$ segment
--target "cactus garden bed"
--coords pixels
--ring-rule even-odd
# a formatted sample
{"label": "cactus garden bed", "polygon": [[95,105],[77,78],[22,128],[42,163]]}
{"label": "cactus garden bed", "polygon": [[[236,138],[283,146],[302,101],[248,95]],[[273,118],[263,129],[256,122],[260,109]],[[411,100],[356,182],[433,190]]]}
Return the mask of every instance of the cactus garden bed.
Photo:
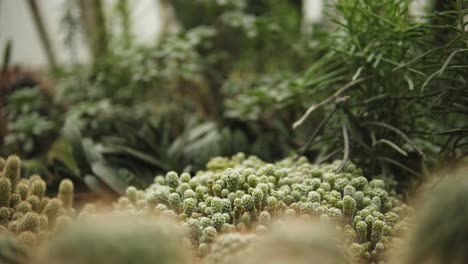
{"label": "cactus garden bed", "polygon": [[[292,157],[273,163],[266,163],[254,156],[246,157],[242,152],[230,158],[217,157],[210,160],[205,169],[193,175],[171,171],[155,177],[153,183],[145,189],[127,188],[126,195],[119,198],[111,207],[90,203],[79,209],[73,209],[73,183],[66,179],[61,182],[56,197],[45,197],[46,185],[39,175],[20,178],[21,161],[15,155],[1,160],[0,193],[0,260],[4,263],[242,263],[269,263],[281,260],[296,263],[309,263],[314,260],[323,263],[390,263],[399,256],[407,256],[402,245],[413,243],[410,231],[414,210],[403,202],[395,192],[393,182],[377,178],[370,180],[362,176],[362,171],[351,163],[343,165],[341,161],[317,165],[309,163],[305,157]],[[436,224],[439,216],[435,214],[427,224]],[[417,229],[426,228],[423,221]],[[437,201],[441,207],[445,201]],[[431,236],[419,232],[419,236]]]}

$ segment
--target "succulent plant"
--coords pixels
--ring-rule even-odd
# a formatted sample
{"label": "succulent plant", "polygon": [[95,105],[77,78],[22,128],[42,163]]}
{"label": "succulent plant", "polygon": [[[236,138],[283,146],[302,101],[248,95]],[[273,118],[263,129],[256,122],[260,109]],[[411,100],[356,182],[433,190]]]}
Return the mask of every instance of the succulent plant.
{"label": "succulent plant", "polygon": [[131,187],[127,189],[126,197],[122,197],[114,205],[114,212],[120,214],[149,215],[162,215],[177,219],[194,247],[194,251],[202,257],[210,254],[212,241],[216,235],[223,235],[235,231],[243,233],[248,232],[262,234],[269,230],[271,225],[286,217],[296,216],[307,219],[315,216],[325,222],[333,224],[342,232],[357,262],[377,262],[382,260],[385,251],[391,244],[391,239],[395,229],[401,229],[406,227],[405,215],[406,207],[397,197],[393,189],[381,179],[368,180],[362,176],[362,171],[350,163],[340,173],[336,173],[340,160],[329,164],[314,165],[309,163],[306,158],[287,158],[273,164],[266,163],[254,156],[247,157],[240,153],[230,158],[214,157],[207,165],[207,170],[198,172],[192,176],[186,173],[180,175],[172,171],[163,176],[155,176],[154,183],[144,191]]}
{"label": "succulent plant", "polygon": [[[7,241],[23,244],[25,248],[38,244],[48,234],[55,231],[57,219],[64,216],[70,217],[73,213],[72,207],[73,193],[73,183],[69,180],[63,180],[60,185],[58,196],[60,198],[51,198],[45,197],[46,189],[46,184],[39,175],[33,175],[28,178],[21,178],[21,160],[16,156],[10,156],[2,164],[2,171],[0,175],[0,227],[4,233],[9,233],[10,236],[15,235],[15,239],[8,238]],[[10,255],[17,251],[8,251]]]}

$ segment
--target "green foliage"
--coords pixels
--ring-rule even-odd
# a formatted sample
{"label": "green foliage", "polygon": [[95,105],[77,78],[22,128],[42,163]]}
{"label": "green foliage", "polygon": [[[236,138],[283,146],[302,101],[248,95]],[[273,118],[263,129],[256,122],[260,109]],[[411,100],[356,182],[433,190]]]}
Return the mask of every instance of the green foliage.
{"label": "green foliage", "polygon": [[[298,68],[300,56],[305,57],[300,48],[288,48],[295,43],[301,43],[299,29],[301,18],[297,3],[268,1],[256,3],[234,1],[223,3],[215,1],[172,1],[178,21],[183,28],[178,32],[163,36],[159,43],[142,45],[129,41],[128,36],[121,38],[119,32],[111,33],[109,52],[89,67],[77,66],[59,77],[57,97],[71,106],[66,116],[65,136],[70,142],[77,167],[63,166],[62,161],[53,165],[54,169],[82,179],[93,190],[111,190],[122,193],[127,185],[145,186],[155,173],[173,169],[195,171],[203,166],[211,156],[230,155],[240,151],[255,154],[270,161],[291,153],[293,143],[291,129],[282,121],[259,124],[224,111],[225,97],[230,97],[233,92],[222,89],[225,82],[253,78],[255,73],[285,71],[285,66]],[[123,35],[128,35],[128,13],[129,3],[120,0],[108,20],[121,22]],[[76,31],[74,13],[69,6],[64,21],[70,31]],[[72,44],[74,36],[70,35],[66,39]],[[269,56],[273,52],[282,56]]]}
{"label": "green foliage", "polygon": [[46,96],[38,87],[26,87],[15,90],[6,96],[6,103],[3,109],[6,113],[6,125],[8,132],[5,136],[4,140],[5,146],[2,147],[2,152],[12,151],[24,153],[26,155],[30,155],[41,151],[40,147],[44,145],[42,141],[50,140],[51,136],[57,133],[60,122],[54,114],[53,109],[49,108]]}
{"label": "green foliage", "polygon": [[[316,118],[323,114],[322,122],[311,136],[303,150],[310,148],[329,158],[326,154],[330,153],[332,157],[344,149],[344,160],[349,157],[371,174],[379,173],[396,176],[405,185],[404,175],[420,175],[426,165],[433,165],[449,156],[460,157],[465,155],[464,144],[466,137],[462,116],[465,110],[459,108],[466,95],[466,76],[463,72],[468,61],[465,55],[467,32],[462,18],[468,7],[464,1],[453,1],[453,8],[443,13],[431,14],[432,18],[447,18],[442,25],[434,25],[410,15],[409,8],[410,1],[354,1],[342,0],[330,5],[336,9],[337,14],[332,19],[336,25],[321,37],[325,54],[322,60],[341,63],[336,67],[328,69],[316,79],[325,78],[331,82],[328,89],[322,89],[320,85],[304,85],[315,98],[303,117],[295,123],[294,127],[300,126],[310,116]],[[442,39],[436,37],[441,31],[445,32]],[[321,111],[330,112],[327,117]],[[340,79],[334,78],[338,72]],[[306,71],[305,78],[310,76]]]}

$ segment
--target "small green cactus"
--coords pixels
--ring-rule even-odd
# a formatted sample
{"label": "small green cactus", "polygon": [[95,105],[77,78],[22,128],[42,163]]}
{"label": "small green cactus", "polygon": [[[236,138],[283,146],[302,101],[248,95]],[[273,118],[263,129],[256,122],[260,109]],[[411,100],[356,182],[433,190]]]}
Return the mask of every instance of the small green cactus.
{"label": "small green cactus", "polygon": [[48,218],[48,222],[49,228],[53,228],[55,225],[56,221],[60,214],[60,211],[62,207],[62,203],[61,200],[57,198],[54,198],[50,200],[44,209],[43,212],[47,217]]}
{"label": "small green cactus", "polygon": [[62,180],[59,186],[59,192],[57,197],[61,201],[63,206],[66,210],[70,210],[72,208],[73,204],[73,200],[74,186],[72,181],[68,179],[63,179],[65,180]]}
{"label": "small green cactus", "polygon": [[0,207],[9,207],[11,198],[12,187],[11,183],[9,179],[5,177],[0,177]]}
{"label": "small green cactus", "polygon": [[35,195],[41,200],[43,199],[46,192],[46,183],[41,179],[35,179],[31,184],[31,194]]}
{"label": "small green cactus", "polygon": [[40,218],[38,213],[34,212],[27,212],[22,218],[19,223],[19,232],[23,232],[28,231],[35,233],[39,232],[40,224]]}
{"label": "small green cactus", "polygon": [[28,197],[29,191],[29,181],[24,181],[22,180],[18,183],[17,188],[17,192],[20,196],[23,201]]}
{"label": "small green cactus", "polygon": [[4,166],[2,173],[2,177],[5,177],[10,180],[11,184],[11,188],[12,192],[15,192],[16,190],[17,185],[21,176],[21,162],[18,156],[13,155],[8,157]]}
{"label": "small green cactus", "polygon": [[166,176],[165,180],[166,180],[168,186],[175,189],[176,188],[178,187],[179,183],[179,178],[177,173],[173,171],[171,171],[167,173]]}
{"label": "small green cactus", "polygon": [[3,157],[0,157],[0,176],[1,176],[4,166],[5,168],[6,161]]}
{"label": "small green cactus", "polygon": [[373,245],[374,243],[374,245],[378,243],[382,237],[385,224],[384,222],[380,220],[376,220],[372,225],[371,240],[370,240]]}

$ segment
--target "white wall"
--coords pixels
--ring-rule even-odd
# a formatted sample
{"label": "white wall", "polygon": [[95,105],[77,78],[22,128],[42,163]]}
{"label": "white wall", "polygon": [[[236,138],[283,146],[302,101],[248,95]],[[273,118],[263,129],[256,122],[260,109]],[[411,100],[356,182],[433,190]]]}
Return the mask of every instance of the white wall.
{"label": "white wall", "polygon": [[[0,51],[2,52],[6,43],[7,39],[12,39],[13,43],[12,63],[34,68],[40,68],[48,66],[46,58],[26,0],[0,0]],[[49,34],[57,59],[59,63],[69,63],[71,54],[67,47],[63,44],[65,33],[60,23],[62,17],[64,13],[65,3],[68,0],[37,0],[42,12],[43,19]],[[159,8],[158,2],[154,0],[139,0],[137,1],[129,1],[132,19],[135,23],[132,24],[132,30],[136,40],[142,42],[156,41],[160,26],[159,16],[158,12]],[[80,41],[77,48],[79,62],[87,62],[89,54],[84,42]],[[116,0],[106,0],[104,1],[107,14],[112,12],[112,8]]]}

